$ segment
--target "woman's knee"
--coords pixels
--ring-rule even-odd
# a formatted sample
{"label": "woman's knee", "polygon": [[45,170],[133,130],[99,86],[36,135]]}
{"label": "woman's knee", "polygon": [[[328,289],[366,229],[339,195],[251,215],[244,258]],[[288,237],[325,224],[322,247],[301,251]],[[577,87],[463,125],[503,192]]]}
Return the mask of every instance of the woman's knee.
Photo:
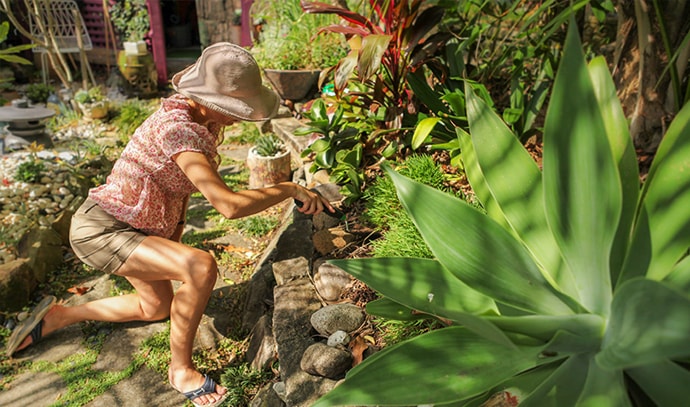
{"label": "woman's knee", "polygon": [[213,286],[217,280],[218,272],[217,264],[215,258],[209,253],[201,250],[197,250],[188,262],[189,268],[189,282],[196,285],[209,286]]}
{"label": "woman's knee", "polygon": [[142,316],[141,320],[146,321],[158,321],[163,320],[169,317],[171,308],[171,303],[158,300],[153,301],[149,300],[145,302],[140,302]]}

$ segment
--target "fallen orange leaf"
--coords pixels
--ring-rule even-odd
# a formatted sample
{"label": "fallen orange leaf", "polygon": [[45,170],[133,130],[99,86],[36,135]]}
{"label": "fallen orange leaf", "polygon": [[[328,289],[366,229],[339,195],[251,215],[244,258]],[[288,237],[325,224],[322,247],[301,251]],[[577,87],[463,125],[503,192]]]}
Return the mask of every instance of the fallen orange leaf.
{"label": "fallen orange leaf", "polygon": [[357,336],[350,342],[349,346],[351,351],[353,355],[353,362],[352,366],[354,367],[363,361],[363,354],[368,348],[368,346],[365,339],[360,336]]}
{"label": "fallen orange leaf", "polygon": [[84,294],[90,290],[90,287],[82,286],[77,286],[69,288],[68,287],[67,291],[73,294],[79,295],[83,295]]}

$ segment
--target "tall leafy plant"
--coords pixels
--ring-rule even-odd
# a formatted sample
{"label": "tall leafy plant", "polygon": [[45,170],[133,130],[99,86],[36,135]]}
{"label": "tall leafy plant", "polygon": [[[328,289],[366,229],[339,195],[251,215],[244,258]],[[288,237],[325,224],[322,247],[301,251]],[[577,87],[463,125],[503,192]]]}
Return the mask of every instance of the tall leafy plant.
{"label": "tall leafy plant", "polygon": [[401,258],[342,260],[333,262],[383,294],[386,315],[417,316],[423,312],[450,325],[380,351],[350,371],[344,382],[317,402],[316,407],[335,405],[393,405],[446,404],[476,406],[499,397],[522,406],[599,406],[684,405],[690,396],[690,371],[686,368],[690,350],[690,256],[690,205],[690,104],[684,107],[669,126],[642,188],[627,124],[603,57],[586,64],[576,28],[571,23],[545,122],[542,171],[500,117],[466,87],[469,134],[459,131],[468,176],[487,213],[481,212],[448,195],[412,181],[388,169],[403,204],[435,256],[434,260]]}
{"label": "tall leafy plant", "polygon": [[406,81],[408,73],[429,61],[436,51],[448,37],[449,33],[433,32],[443,17],[444,9],[438,5],[426,6],[422,0],[393,1],[389,0],[369,0],[368,5],[372,13],[366,16],[345,8],[321,2],[301,1],[301,6],[307,13],[328,14],[336,14],[349,25],[334,24],[323,28],[324,31],[344,34],[348,39],[351,51],[333,67],[335,91],[337,95],[342,95],[355,74],[359,82],[367,85],[369,91],[359,93],[359,102],[365,106],[386,109],[386,128],[402,128],[401,116],[412,102],[413,95],[407,90]]}

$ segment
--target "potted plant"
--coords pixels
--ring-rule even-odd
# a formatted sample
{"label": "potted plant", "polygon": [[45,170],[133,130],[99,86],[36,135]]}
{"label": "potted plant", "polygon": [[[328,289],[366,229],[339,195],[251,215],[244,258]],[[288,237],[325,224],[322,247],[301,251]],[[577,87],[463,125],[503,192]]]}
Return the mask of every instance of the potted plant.
{"label": "potted plant", "polygon": [[247,158],[247,164],[250,173],[249,180],[249,188],[258,188],[272,185],[289,180],[291,173],[291,161],[290,152],[280,138],[272,133],[267,133],[260,136],[255,143],[249,150]]}
{"label": "potted plant", "polygon": [[124,0],[113,3],[109,10],[112,22],[124,49],[118,53],[117,66],[128,84],[128,93],[138,96],[145,96],[154,93],[157,88],[157,73],[152,54],[148,50],[146,40],[150,30],[150,20],[146,0]]}
{"label": "potted plant", "polygon": [[150,25],[148,12],[146,4],[146,0],[124,0],[115,2],[109,9],[111,20],[126,53],[135,55],[147,53],[147,48],[144,40],[150,29]]}
{"label": "potted plant", "polygon": [[85,118],[90,119],[101,119],[107,116],[109,108],[109,101],[103,93],[101,88],[96,86],[88,89],[82,89],[77,92],[74,97],[74,100]]}
{"label": "potted plant", "polygon": [[264,71],[266,78],[283,100],[300,100],[306,97],[315,86],[323,69],[333,66],[346,55],[347,45],[341,34],[319,32],[321,28],[339,21],[334,16],[326,15],[307,14],[303,12],[299,0],[290,0],[282,2],[270,2],[266,0],[259,0],[252,6],[252,16],[254,21],[260,22],[260,31],[251,52]]}

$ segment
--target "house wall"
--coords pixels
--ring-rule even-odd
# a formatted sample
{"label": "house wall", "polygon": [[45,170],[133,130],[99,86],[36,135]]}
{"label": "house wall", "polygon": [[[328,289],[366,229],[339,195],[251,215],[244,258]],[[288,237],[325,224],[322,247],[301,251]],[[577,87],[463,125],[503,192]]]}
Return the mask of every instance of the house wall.
{"label": "house wall", "polygon": [[196,6],[198,18],[199,32],[199,36],[202,47],[205,47],[213,43],[224,41],[241,44],[241,22],[239,18],[243,5],[241,0],[196,0]]}

